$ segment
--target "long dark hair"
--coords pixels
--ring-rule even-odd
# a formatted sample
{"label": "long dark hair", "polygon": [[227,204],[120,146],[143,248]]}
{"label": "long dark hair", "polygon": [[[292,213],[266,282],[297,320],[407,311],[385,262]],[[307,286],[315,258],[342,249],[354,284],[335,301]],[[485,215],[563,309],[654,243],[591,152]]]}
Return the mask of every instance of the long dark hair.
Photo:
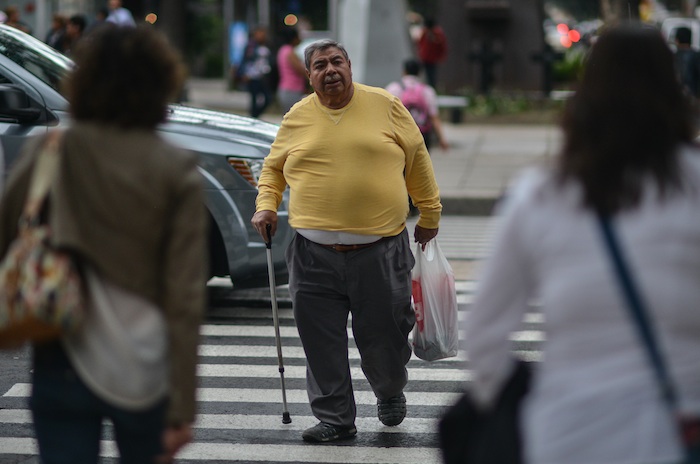
{"label": "long dark hair", "polygon": [[662,195],[682,189],[677,152],[679,144],[691,142],[694,135],[692,107],[677,79],[672,52],[657,29],[635,23],[628,23],[611,28],[603,33],[592,48],[576,93],[568,103],[562,119],[565,140],[558,168],[560,181],[576,180],[583,186],[584,206],[608,214],[635,206],[640,202],[644,179],[651,178],[656,182]]}

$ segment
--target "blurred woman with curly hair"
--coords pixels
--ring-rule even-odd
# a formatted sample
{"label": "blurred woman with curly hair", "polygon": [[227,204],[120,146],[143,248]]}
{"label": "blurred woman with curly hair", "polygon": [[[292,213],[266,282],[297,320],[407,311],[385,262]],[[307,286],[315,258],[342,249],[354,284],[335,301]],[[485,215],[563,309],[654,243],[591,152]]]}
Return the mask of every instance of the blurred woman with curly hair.
{"label": "blurred woman with curly hair", "polygon": [[176,148],[157,135],[155,128],[166,119],[168,101],[179,93],[185,73],[178,55],[161,34],[145,26],[136,28],[104,27],[82,40],[75,51],[76,67],[64,83],[73,121],[66,131],[56,131],[28,144],[10,177],[0,212],[0,254],[4,254],[15,235],[36,162],[49,139],[58,140],[57,176],[44,210],[54,246],[71,251],[83,269],[87,289],[88,317],[84,327],[76,334],[34,347],[33,389],[30,404],[42,463],[97,464],[103,420],[110,419],[122,463],[171,462],[176,452],[192,439],[192,424],[195,418],[195,372],[199,326],[205,306],[206,264],[206,220],[201,183],[194,155]]}

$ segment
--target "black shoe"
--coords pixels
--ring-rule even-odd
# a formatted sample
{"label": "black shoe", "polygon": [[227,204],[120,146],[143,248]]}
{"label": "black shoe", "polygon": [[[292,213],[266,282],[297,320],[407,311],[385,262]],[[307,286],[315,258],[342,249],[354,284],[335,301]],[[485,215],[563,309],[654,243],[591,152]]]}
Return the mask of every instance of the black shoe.
{"label": "black shoe", "polygon": [[320,422],[315,426],[305,430],[302,435],[303,440],[309,442],[327,442],[351,438],[355,436],[357,432],[356,427],[345,427],[337,426],[322,422]]}
{"label": "black shoe", "polygon": [[377,404],[378,418],[385,426],[396,426],[402,422],[406,415],[406,400],[405,396],[402,392],[401,395],[384,400],[378,399]]}

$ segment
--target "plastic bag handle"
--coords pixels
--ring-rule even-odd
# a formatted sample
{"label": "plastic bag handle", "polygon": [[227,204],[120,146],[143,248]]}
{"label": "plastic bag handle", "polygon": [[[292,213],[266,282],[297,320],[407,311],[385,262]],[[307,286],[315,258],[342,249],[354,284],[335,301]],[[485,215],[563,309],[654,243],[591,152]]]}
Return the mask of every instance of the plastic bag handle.
{"label": "plastic bag handle", "polygon": [[435,259],[436,253],[435,240],[430,240],[426,245],[425,249],[423,251],[420,243],[417,244],[417,250],[425,255],[426,260],[431,262]]}

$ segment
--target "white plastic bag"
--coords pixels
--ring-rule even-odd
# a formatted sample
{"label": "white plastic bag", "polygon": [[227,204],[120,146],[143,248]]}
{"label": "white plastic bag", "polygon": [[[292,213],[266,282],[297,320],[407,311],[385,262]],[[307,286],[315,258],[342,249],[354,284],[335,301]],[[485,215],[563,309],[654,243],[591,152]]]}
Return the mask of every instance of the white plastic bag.
{"label": "white plastic bag", "polygon": [[412,334],[414,353],[423,360],[430,361],[456,356],[458,351],[458,312],[454,275],[451,267],[441,250],[436,240],[432,239],[426,246],[425,252],[421,249],[421,245],[417,244],[415,256],[416,262],[412,274],[412,296],[416,320]]}

